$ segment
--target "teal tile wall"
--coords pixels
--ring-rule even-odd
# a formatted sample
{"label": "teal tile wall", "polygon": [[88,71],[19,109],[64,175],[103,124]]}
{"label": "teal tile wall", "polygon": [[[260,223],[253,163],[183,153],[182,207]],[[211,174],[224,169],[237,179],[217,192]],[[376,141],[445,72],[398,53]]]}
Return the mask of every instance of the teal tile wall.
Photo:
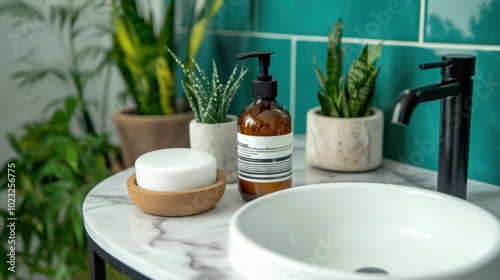
{"label": "teal tile wall", "polygon": [[496,45],[500,44],[500,33],[497,28],[500,26],[500,19],[499,15],[500,7],[500,1],[491,0],[458,1],[454,0],[428,0],[427,4],[425,36],[426,41],[433,42],[461,43],[478,44],[487,44]]}
{"label": "teal tile wall", "polygon": [[350,37],[375,38],[416,41],[418,37],[419,1],[411,0],[397,0],[379,1],[357,0],[344,1],[340,0],[313,0],[305,2],[276,0],[263,0],[258,2],[258,16],[257,31],[265,32],[324,36],[327,30],[333,26],[339,17],[343,17],[345,24],[345,30],[344,35]]}
{"label": "teal tile wall", "polygon": [[[233,58],[236,53],[253,50],[274,50],[271,72],[279,82],[279,101],[287,107],[294,117],[294,132],[302,135],[306,130],[306,111],[318,105],[316,94],[318,87],[312,64],[312,55],[316,56],[321,68],[326,51],[326,30],[331,28],[338,17],[342,16],[344,24],[344,44],[347,49],[345,68],[360,51],[364,42],[374,43],[384,39],[383,52],[379,62],[383,65],[377,83],[374,105],[383,110],[385,115],[384,152],[385,157],[425,168],[436,170],[440,111],[440,101],[434,101],[418,105],[414,112],[409,126],[405,127],[394,125],[389,122],[395,100],[402,90],[440,81],[439,70],[420,71],[417,64],[438,60],[440,55],[448,53],[464,53],[477,55],[472,122],[469,173],[469,178],[500,185],[500,66],[500,32],[500,0],[429,0],[425,1],[399,0],[376,1],[366,0],[342,1],[338,0],[311,0],[306,2],[297,0],[265,0],[252,1],[240,0],[226,0],[227,8],[222,18],[216,19],[198,57],[206,66],[213,57],[228,74],[236,62]],[[231,113],[238,114],[251,100],[251,81],[257,73],[257,61],[249,61],[242,64],[251,69],[231,108]],[[367,27],[369,32],[359,33]]]}

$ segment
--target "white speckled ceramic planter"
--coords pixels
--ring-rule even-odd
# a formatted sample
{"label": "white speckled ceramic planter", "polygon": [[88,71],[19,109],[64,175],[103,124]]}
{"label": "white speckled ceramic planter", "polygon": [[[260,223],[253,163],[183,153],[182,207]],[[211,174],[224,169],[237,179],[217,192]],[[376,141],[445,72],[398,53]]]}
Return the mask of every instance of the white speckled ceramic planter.
{"label": "white speckled ceramic planter", "polygon": [[373,108],[374,114],[368,117],[352,118],[340,118],[326,117],[320,114],[320,107],[316,107],[309,110],[307,114],[306,149],[306,157],[307,163],[315,167],[333,171],[354,172],[368,171],[379,167],[382,161],[383,127],[383,114],[381,110]]}
{"label": "white speckled ceramic planter", "polygon": [[190,148],[207,152],[215,156],[217,160],[217,167],[227,173],[227,183],[237,182],[237,117],[233,115],[228,115],[229,122],[211,124],[199,123],[194,118],[190,123]]}

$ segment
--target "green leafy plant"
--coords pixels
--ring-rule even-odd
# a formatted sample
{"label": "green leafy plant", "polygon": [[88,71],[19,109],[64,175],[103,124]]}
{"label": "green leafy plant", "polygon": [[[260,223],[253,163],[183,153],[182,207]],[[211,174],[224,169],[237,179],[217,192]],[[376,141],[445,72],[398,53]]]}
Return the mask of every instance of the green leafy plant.
{"label": "green leafy plant", "polygon": [[[111,174],[105,155],[113,149],[109,144],[106,135],[94,135],[86,133],[78,136],[71,132],[71,121],[78,106],[77,98],[71,97],[66,100],[63,108],[55,111],[50,120],[24,126],[23,134],[19,137],[10,134],[8,138],[17,155],[8,161],[15,173],[16,183],[16,205],[15,209],[16,225],[16,263],[26,265],[31,273],[40,273],[56,279],[88,279],[87,248],[83,226],[81,209],[83,200],[91,188]],[[0,175],[0,190],[5,191],[8,187],[7,163]],[[8,228],[2,226],[0,233],[2,244],[7,244]],[[1,209],[0,214],[5,222],[9,216],[7,211]],[[8,248],[1,246],[1,255],[6,256]],[[2,272],[8,272],[4,268]]]}
{"label": "green leafy plant", "polygon": [[[62,5],[50,5],[47,10],[32,1],[20,0],[18,1],[6,1],[0,5],[0,14],[11,14],[15,19],[11,28],[15,30],[19,23],[26,19],[45,19],[52,29],[57,35],[61,46],[64,63],[60,64],[40,60],[41,55],[36,55],[36,47],[29,50],[26,55],[20,57],[19,62],[28,66],[24,69],[15,72],[11,75],[21,89],[48,80],[58,85],[63,84],[63,91],[74,97],[77,102],[75,113],[83,130],[87,133],[97,135],[96,125],[90,114],[87,86],[89,82],[98,77],[111,62],[109,47],[99,44],[94,40],[88,43],[88,35],[96,39],[103,36],[102,29],[106,23],[97,21],[91,25],[85,20],[86,15],[103,13],[106,7],[102,1],[82,1],[79,5],[75,5],[71,0]],[[109,88],[105,86],[102,96],[102,103],[106,105],[107,101]],[[109,66],[106,76],[107,85],[111,76],[111,70]],[[107,114],[105,110],[106,106],[103,106],[103,116]]]}
{"label": "green leafy plant", "polygon": [[[113,35],[113,58],[121,73],[127,88],[125,93],[135,101],[137,113],[143,115],[153,115],[172,114],[176,113],[175,98],[176,100],[175,90],[173,60],[166,53],[166,47],[174,51],[174,0],[167,1],[168,3],[163,22],[159,35],[155,35],[152,20],[152,11],[147,17],[140,14],[136,1],[124,0],[112,0],[113,20],[115,29]],[[189,56],[195,57],[203,40],[208,22],[219,10],[223,4],[223,0],[207,0],[203,5],[199,12],[195,13],[194,4],[192,10],[192,16],[194,20],[187,47]]]}
{"label": "green leafy plant", "polygon": [[[35,1],[17,0],[0,3],[0,14],[7,14],[13,17],[12,33],[23,39],[22,43],[29,43],[30,36],[22,33],[24,23],[32,19],[45,24],[47,30],[57,34],[56,38],[62,50],[59,61],[44,61],[42,54],[36,53],[37,45],[19,58],[24,68],[11,74],[20,89],[40,83],[52,82],[63,90],[66,97],[53,100],[50,108],[54,111],[51,118],[23,126],[22,135],[8,134],[9,144],[17,154],[2,166],[13,166],[16,176],[16,267],[25,266],[31,275],[41,274],[58,279],[77,279],[88,278],[87,251],[81,213],[81,206],[88,191],[100,181],[111,174],[112,156],[117,151],[109,143],[107,134],[100,129],[90,112],[92,101],[89,95],[88,85],[106,71],[102,99],[102,120],[105,120],[111,70],[110,47],[96,43],[100,37],[109,36],[109,22],[98,16],[89,24],[88,15],[101,15],[106,12],[105,1],[66,1],[45,6]],[[1,227],[0,233],[2,244],[0,251],[2,263],[11,244],[6,243],[9,235],[7,227]],[[8,171],[5,167],[0,174],[0,191],[8,188]],[[4,268],[1,275],[6,279],[10,276],[18,278],[18,274],[9,274]],[[8,213],[2,209],[0,215],[6,220]],[[76,132],[74,123],[80,126],[82,132]]]}
{"label": "green leafy plant", "polygon": [[180,61],[180,59],[170,50],[168,50],[174,59],[181,67],[186,79],[182,82],[182,86],[194,114],[197,122],[202,123],[219,123],[227,121],[227,115],[230,104],[242,82],[244,77],[248,70],[241,67],[238,75],[237,71],[238,65],[235,66],[225,86],[220,82],[217,67],[215,61],[212,61],[213,67],[212,77],[211,81],[206,74],[192,57],[190,62],[195,66],[196,71],[190,69]]}
{"label": "green leafy plant", "polygon": [[377,60],[381,53],[382,43],[372,46],[365,45],[361,52],[358,59],[353,61],[347,76],[347,80],[344,87],[344,78],[342,74],[342,65],[344,56],[344,52],[341,47],[341,41],[343,26],[340,18],[336,24],[332,32],[328,33],[328,49],[326,59],[326,74],[321,71],[313,57],[314,68],[319,82],[320,88],[317,94],[323,115],[333,117],[345,117],[343,118],[368,116],[372,114],[372,103],[377,75],[379,73],[381,66],[377,67],[375,65]]}

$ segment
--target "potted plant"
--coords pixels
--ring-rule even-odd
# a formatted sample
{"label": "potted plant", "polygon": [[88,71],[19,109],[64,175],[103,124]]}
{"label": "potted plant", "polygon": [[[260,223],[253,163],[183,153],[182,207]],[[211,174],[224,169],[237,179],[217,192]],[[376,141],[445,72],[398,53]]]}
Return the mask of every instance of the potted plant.
{"label": "potted plant", "polygon": [[236,182],[237,178],[237,117],[233,115],[228,115],[228,110],[231,102],[241,84],[248,69],[241,68],[238,75],[237,64],[234,68],[226,84],[220,83],[217,67],[215,61],[213,61],[213,70],[211,80],[192,57],[191,59],[192,65],[196,67],[196,71],[190,69],[180,61],[180,60],[173,52],[169,50],[172,56],[181,67],[186,79],[182,81],[182,86],[190,106],[196,119],[191,120],[189,126],[191,148],[201,150],[216,156],[218,168],[226,172],[228,183]]}
{"label": "potted plant", "polygon": [[[174,50],[174,0],[169,0],[164,16],[163,23],[159,32],[155,34],[150,11],[140,14],[139,2],[126,0],[112,0],[112,8],[114,28],[112,50],[113,58],[122,76],[126,86],[125,95],[131,97],[135,106],[131,108],[124,108],[115,112],[113,116],[120,140],[124,165],[131,166],[140,155],[153,150],[171,147],[189,147],[189,122],[193,117],[193,113],[188,111],[188,106],[182,106],[182,101],[176,100],[173,58],[167,55],[166,48]],[[187,47],[188,56],[195,57],[204,37],[205,29],[208,22],[218,11],[223,4],[223,0],[204,1],[202,7],[196,14],[194,4],[191,16],[194,20]]]}
{"label": "potted plant", "polygon": [[[37,278],[46,279],[89,279],[87,246],[83,225],[81,208],[86,195],[95,185],[120,168],[115,159],[117,149],[110,144],[107,132],[103,131],[105,123],[97,122],[92,110],[93,104],[91,84],[99,81],[101,76],[105,76],[102,97],[102,116],[106,115],[105,108],[111,71],[108,47],[98,43],[105,35],[99,32],[105,22],[96,17],[90,22],[87,16],[106,12],[105,5],[100,1],[70,1],[41,6],[39,2],[20,0],[16,1],[6,1],[0,4],[0,14],[12,16],[13,32],[19,27],[19,23],[30,19],[45,23],[51,32],[40,36],[56,35],[53,46],[60,47],[63,51],[60,60],[48,60],[39,46],[34,47],[18,58],[20,67],[12,73],[12,80],[18,82],[18,88],[28,88],[33,93],[54,95],[51,105],[46,108],[50,115],[48,119],[36,120],[9,134],[7,139],[15,155],[2,163],[3,168],[0,173],[0,191],[6,195],[0,214],[3,222],[15,217],[15,240],[8,227],[0,227],[0,252],[2,263],[1,279]],[[40,88],[34,86],[51,82],[60,87],[64,97],[53,92],[40,92]],[[14,267],[6,260],[14,250],[15,256]],[[25,40],[25,34],[12,33],[20,40]],[[88,34],[94,34],[93,40],[88,40]],[[10,202],[7,208],[7,193]]]}
{"label": "potted plant", "polygon": [[306,159],[309,164],[316,167],[329,170],[351,172],[372,170],[378,167],[382,161],[383,115],[382,111],[372,107],[376,79],[381,67],[375,67],[377,58],[381,55],[381,43],[373,46],[365,45],[358,59],[354,60],[345,79],[342,74],[342,64],[344,53],[341,48],[342,24],[340,18],[335,26],[333,32],[328,33],[328,50],[326,58],[326,74],[322,73],[314,59],[314,66],[320,86],[318,93],[320,106],[309,110],[307,114],[306,147]]}

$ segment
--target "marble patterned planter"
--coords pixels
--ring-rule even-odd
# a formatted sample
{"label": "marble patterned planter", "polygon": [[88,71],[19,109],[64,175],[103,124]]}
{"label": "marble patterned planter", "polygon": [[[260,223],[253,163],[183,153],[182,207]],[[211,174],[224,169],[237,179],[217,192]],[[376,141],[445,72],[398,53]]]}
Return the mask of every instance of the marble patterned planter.
{"label": "marble patterned planter", "polygon": [[233,115],[228,115],[229,122],[211,124],[199,123],[194,118],[190,123],[189,127],[190,139],[190,144],[191,148],[207,152],[215,156],[217,160],[217,167],[227,173],[227,183],[237,182],[237,117]]}
{"label": "marble patterned planter", "polygon": [[307,114],[306,149],[306,160],[309,165],[323,169],[335,171],[352,172],[358,172],[372,170],[380,166],[382,161],[383,127],[383,114],[381,110],[373,108],[374,114],[368,117],[352,118],[340,118],[326,117],[320,114],[320,107],[316,107],[309,110]]}

